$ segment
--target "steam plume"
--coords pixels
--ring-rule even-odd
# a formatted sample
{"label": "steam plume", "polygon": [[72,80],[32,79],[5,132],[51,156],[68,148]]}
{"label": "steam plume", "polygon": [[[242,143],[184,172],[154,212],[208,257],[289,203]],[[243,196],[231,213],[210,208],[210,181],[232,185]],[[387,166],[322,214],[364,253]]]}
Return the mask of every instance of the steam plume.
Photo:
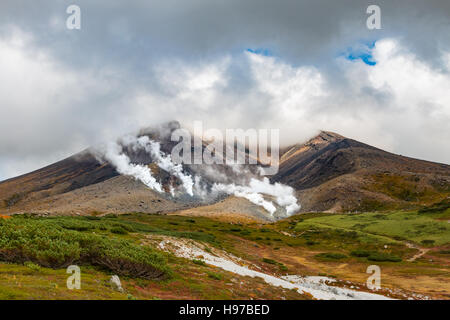
{"label": "steam plume", "polygon": [[192,196],[194,195],[193,190],[194,182],[191,176],[183,173],[183,168],[181,164],[174,164],[171,159],[171,155],[164,155],[160,147],[160,143],[150,140],[148,136],[141,136],[141,137],[129,140],[129,143],[135,147],[143,149],[152,156],[158,167],[180,179],[181,182],[186,193]]}
{"label": "steam plume", "polygon": [[286,214],[291,215],[301,208],[297,203],[297,199],[294,195],[294,191],[291,187],[277,183],[273,184],[265,177],[262,181],[252,177],[248,186],[238,186],[234,184],[214,184],[212,189],[248,199],[249,201],[262,207],[272,215],[275,213],[276,209],[272,202],[265,200],[262,194],[269,195],[275,197],[276,203],[286,209]]}
{"label": "steam plume", "polygon": [[[132,176],[153,190],[164,193],[163,187],[152,175],[150,168],[143,165],[131,163],[129,156],[124,153],[123,148],[127,147],[136,152],[143,150],[151,156],[151,160],[161,169],[176,177],[181,181],[184,192],[191,196],[206,200],[214,198],[219,194],[227,194],[244,198],[257,205],[262,207],[273,216],[277,209],[272,200],[281,207],[285,208],[286,215],[290,215],[296,212],[300,207],[294,194],[294,189],[288,186],[279,183],[271,184],[268,178],[261,178],[243,166],[231,166],[232,174],[225,174],[222,168],[211,166],[206,164],[196,168],[194,177],[184,172],[182,164],[174,164],[170,155],[166,155],[161,149],[161,142],[154,141],[145,135],[139,137],[128,135],[121,138],[118,143],[108,143],[102,153],[102,158],[112,164],[120,174]],[[169,191],[173,198],[176,194],[174,187],[170,184]],[[272,197],[269,201],[265,196]]]}
{"label": "steam plume", "polygon": [[117,172],[123,175],[131,176],[140,181],[145,185],[153,190],[160,192],[163,192],[162,186],[156,180],[152,175],[151,170],[146,166],[131,163],[129,157],[123,152],[122,147],[118,144],[114,142],[109,142],[104,151],[103,155],[106,161],[107,161],[116,168]]}

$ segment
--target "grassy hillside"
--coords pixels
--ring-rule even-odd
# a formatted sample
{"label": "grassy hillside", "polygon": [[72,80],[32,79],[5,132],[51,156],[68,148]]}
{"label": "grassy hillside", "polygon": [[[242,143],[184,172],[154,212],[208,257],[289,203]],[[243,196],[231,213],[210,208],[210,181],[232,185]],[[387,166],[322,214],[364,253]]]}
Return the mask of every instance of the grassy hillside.
{"label": "grassy hillside", "polygon": [[359,238],[369,243],[376,240],[396,243],[396,241],[406,240],[414,242],[419,245],[442,245],[450,243],[450,224],[444,219],[449,219],[450,215],[448,212],[444,213],[426,214],[418,212],[393,212],[391,213],[369,213],[328,216],[309,219],[303,222],[298,223],[296,227],[298,231],[310,229],[329,229],[356,232]]}
{"label": "grassy hillside", "polygon": [[[352,285],[363,290],[367,279],[366,268],[373,263],[382,267],[382,287],[392,289],[391,295],[403,298],[417,293],[433,297],[450,298],[450,243],[449,214],[447,206],[442,203],[419,212],[405,212],[348,214],[334,215],[323,213],[301,214],[272,224],[222,222],[212,218],[132,213],[124,215],[53,217],[26,215],[0,219],[0,299],[220,299],[309,299],[307,295],[269,285],[259,278],[244,277],[203,263],[200,258],[184,259],[162,251],[158,244],[165,239],[183,239],[202,244],[207,252],[224,251],[241,259],[242,263],[272,275],[324,275],[337,279],[337,286]],[[65,267],[70,264],[79,264],[82,270],[82,291],[67,289]],[[112,274],[120,275],[124,289],[123,293],[115,291],[108,282]]]}

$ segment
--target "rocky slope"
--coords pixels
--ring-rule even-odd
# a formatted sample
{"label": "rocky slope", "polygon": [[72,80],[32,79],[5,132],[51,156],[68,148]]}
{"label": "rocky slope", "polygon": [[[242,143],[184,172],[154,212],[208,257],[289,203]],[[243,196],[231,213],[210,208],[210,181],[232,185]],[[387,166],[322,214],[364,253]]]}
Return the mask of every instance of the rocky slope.
{"label": "rocky slope", "polygon": [[449,165],[414,159],[390,153],[331,132],[324,132],[305,143],[292,146],[281,151],[280,170],[272,179],[289,185],[296,189],[302,205],[302,211],[357,211],[415,207],[436,202],[450,195],[450,169]]}

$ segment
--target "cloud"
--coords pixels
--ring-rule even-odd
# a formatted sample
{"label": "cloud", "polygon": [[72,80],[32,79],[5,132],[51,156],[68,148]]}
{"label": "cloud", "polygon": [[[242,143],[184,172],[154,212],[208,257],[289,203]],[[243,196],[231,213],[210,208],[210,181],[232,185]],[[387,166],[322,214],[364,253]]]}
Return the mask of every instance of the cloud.
{"label": "cloud", "polygon": [[[287,144],[303,141],[321,129],[332,130],[390,151],[434,161],[449,162],[450,153],[444,150],[450,135],[446,127],[450,114],[450,102],[448,90],[450,78],[449,74],[420,59],[396,39],[381,39],[369,51],[377,65],[368,65],[360,60],[335,59],[334,63],[341,73],[340,77],[335,77],[323,70],[310,66],[292,66],[279,58],[247,52],[217,60],[214,66],[209,63],[200,68],[167,63],[163,69],[158,69],[160,79],[167,79],[166,74],[182,80],[182,84],[176,81],[161,81],[159,89],[170,94],[146,91],[137,99],[143,116],[154,112],[156,106],[164,106],[166,115],[177,115],[187,123],[196,119],[206,119],[210,126],[221,128],[228,127],[249,127],[280,128],[282,143]],[[234,81],[240,81],[242,72],[246,74],[246,82],[239,91],[232,90]],[[192,87],[190,83],[196,83],[197,79],[210,79],[198,87]],[[236,73],[236,68],[242,69]]]}
{"label": "cloud", "polygon": [[346,47],[362,39],[376,40],[381,38],[394,36],[404,39],[422,58],[437,59],[439,49],[449,50],[449,40],[447,36],[449,32],[450,3],[446,0],[380,0],[376,2],[381,8],[382,30],[371,31],[366,28],[367,8],[374,1],[364,0],[320,1],[314,0],[280,0],[274,5],[273,0],[233,0],[218,2],[192,0],[180,2],[175,0],[159,1],[149,1],[133,0],[121,3],[112,3],[106,0],[77,0],[82,12],[82,30],[75,32],[65,29],[66,9],[73,2],[45,0],[31,2],[24,0],[5,0],[0,3],[0,33],[8,34],[8,26],[15,25],[27,32],[37,35],[34,44],[45,47],[51,47],[59,59],[65,59],[72,65],[82,66],[99,64],[112,65],[122,64],[123,68],[132,68],[137,75],[146,76],[140,73],[142,61],[155,62],[161,57],[183,57],[189,60],[207,59],[230,51],[242,51],[248,48],[265,48],[274,54],[285,57],[292,64],[302,63],[313,64],[329,59]]}
{"label": "cloud", "polygon": [[82,30],[70,31],[65,28],[66,8],[70,3],[46,1],[30,2],[5,0],[0,3],[0,104],[0,180],[35,169],[105,140],[163,121],[177,119],[188,126],[193,120],[202,119],[207,127],[227,128],[280,128],[282,141],[286,144],[304,141],[321,129],[330,130],[397,153],[440,162],[450,163],[449,101],[450,45],[449,33],[450,5],[449,1],[380,1],[383,30],[369,32],[365,26],[367,1],[281,1],[275,6],[267,0],[229,1],[220,4],[200,1],[178,3],[133,1],[122,4],[112,4],[108,1],[78,1],[82,11]]}

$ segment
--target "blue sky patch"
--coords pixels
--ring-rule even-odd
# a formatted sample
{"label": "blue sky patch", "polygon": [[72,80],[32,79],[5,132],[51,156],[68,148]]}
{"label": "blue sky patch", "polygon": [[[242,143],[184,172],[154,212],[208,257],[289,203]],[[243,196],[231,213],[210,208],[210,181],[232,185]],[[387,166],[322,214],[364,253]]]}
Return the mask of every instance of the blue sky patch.
{"label": "blue sky patch", "polygon": [[376,41],[372,41],[374,42],[366,43],[360,43],[355,46],[351,47],[348,48],[346,52],[342,54],[346,59],[352,61],[360,59],[361,60],[366,64],[370,66],[374,66],[377,62],[373,59],[372,51],[375,45]]}
{"label": "blue sky patch", "polygon": [[259,48],[253,49],[249,48],[245,50],[247,51],[255,54],[266,56],[273,56],[272,52],[268,49],[266,48]]}

